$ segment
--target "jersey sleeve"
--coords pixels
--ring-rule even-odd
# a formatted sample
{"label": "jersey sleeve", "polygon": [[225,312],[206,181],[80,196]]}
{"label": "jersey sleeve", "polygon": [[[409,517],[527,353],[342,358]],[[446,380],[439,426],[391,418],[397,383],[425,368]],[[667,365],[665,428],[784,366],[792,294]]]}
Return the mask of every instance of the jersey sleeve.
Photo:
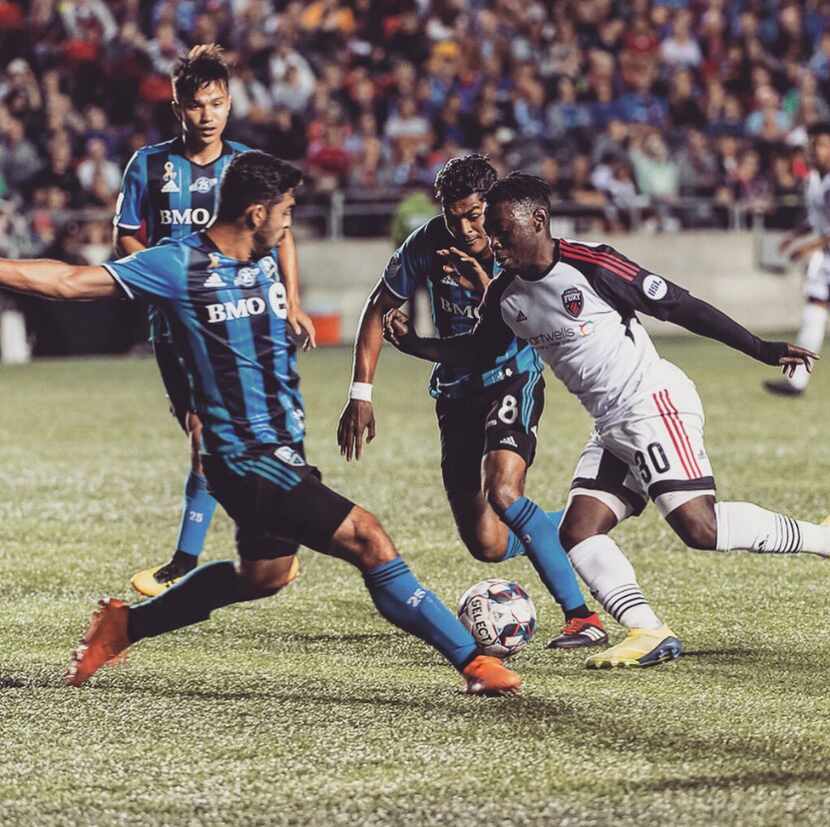
{"label": "jersey sleeve", "polygon": [[157,302],[161,300],[173,301],[183,297],[187,289],[187,272],[183,249],[179,244],[163,243],[158,246],[146,249],[120,259],[108,262],[103,265],[118,284],[129,299]]}
{"label": "jersey sleeve", "polygon": [[591,245],[561,240],[560,245],[560,256],[564,262],[573,264],[583,273],[599,295],[626,319],[636,312],[641,312],[662,320],[669,320],[688,295],[688,291],[670,281],[630,260],[610,246],[602,244]]}
{"label": "jersey sleeve", "polygon": [[129,230],[140,229],[142,222],[142,211],[144,198],[146,190],[146,159],[136,152],[129,161],[123,173],[120,191],[117,200],[113,223],[116,227]]}
{"label": "jersey sleeve", "polygon": [[397,249],[389,260],[382,276],[383,281],[388,289],[399,298],[405,300],[411,297],[419,283],[426,283],[433,261],[433,255],[425,241],[425,228],[421,228],[411,234],[403,244]]}
{"label": "jersey sleeve", "polygon": [[504,321],[501,310],[501,297],[504,290],[509,283],[507,276],[503,275],[490,282],[485,291],[484,296],[479,306],[479,319],[471,334],[482,344],[482,356],[485,361],[505,351],[513,339],[514,334]]}

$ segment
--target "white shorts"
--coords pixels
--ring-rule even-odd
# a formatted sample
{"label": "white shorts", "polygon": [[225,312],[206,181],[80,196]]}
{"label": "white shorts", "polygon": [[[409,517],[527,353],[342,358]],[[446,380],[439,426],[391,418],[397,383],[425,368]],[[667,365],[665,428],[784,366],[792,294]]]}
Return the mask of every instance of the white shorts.
{"label": "white shorts", "polygon": [[804,294],[806,298],[827,302],[830,298],[830,255],[822,250],[813,252],[808,261],[806,277],[804,285]]}
{"label": "white shorts", "polygon": [[583,450],[574,473],[568,502],[578,494],[591,496],[608,505],[620,521],[631,515],[640,515],[650,497],[665,516],[683,503],[702,495],[715,495],[715,480],[703,442],[704,418],[702,406],[694,384],[684,376],[681,380],[672,382],[641,396],[631,408],[625,421],[600,432],[594,432]]}

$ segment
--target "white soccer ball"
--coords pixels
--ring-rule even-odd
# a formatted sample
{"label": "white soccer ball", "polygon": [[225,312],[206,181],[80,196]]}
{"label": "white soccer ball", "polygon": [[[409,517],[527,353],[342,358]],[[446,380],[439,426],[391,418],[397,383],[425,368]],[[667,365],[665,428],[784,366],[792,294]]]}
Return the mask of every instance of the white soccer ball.
{"label": "white soccer ball", "polygon": [[483,654],[504,658],[511,657],[525,647],[534,634],[537,620],[535,606],[527,593],[517,582],[500,579],[488,579],[475,584],[460,597],[458,609],[459,619],[475,638]]}

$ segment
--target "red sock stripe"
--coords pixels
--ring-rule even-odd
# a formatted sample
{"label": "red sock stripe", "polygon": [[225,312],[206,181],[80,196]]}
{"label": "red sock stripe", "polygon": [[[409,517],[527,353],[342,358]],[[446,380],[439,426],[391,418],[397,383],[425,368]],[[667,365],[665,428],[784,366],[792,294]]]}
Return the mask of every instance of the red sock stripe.
{"label": "red sock stripe", "polygon": [[693,446],[677,409],[670,397],[668,390],[664,390],[666,404],[676,420],[688,451],[687,455],[689,458],[693,469],[698,477],[703,477],[703,474],[697,461],[694,452]]}
{"label": "red sock stripe", "polygon": [[670,437],[682,466],[688,478],[692,480],[693,476],[689,467],[680,442],[679,437],[675,435],[674,427],[674,423],[672,422],[661,398],[662,391],[652,395],[652,397],[663,421],[665,427]]}
{"label": "red sock stripe", "polygon": [[613,254],[594,251],[589,248],[577,247],[567,242],[560,242],[560,251],[563,257],[569,257],[603,266],[628,281],[632,281],[639,271],[638,267]]}

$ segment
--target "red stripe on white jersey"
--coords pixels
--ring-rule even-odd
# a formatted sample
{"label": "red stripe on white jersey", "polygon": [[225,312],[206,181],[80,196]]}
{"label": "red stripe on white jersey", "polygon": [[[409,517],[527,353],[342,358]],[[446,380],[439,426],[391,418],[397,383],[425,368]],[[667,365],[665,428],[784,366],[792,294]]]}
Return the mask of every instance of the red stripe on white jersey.
{"label": "red stripe on white jersey", "polygon": [[601,253],[582,248],[577,248],[565,243],[559,247],[563,258],[572,258],[601,266],[627,281],[633,281],[639,271],[637,267],[608,253]]}
{"label": "red stripe on white jersey", "polygon": [[652,395],[652,397],[659,412],[665,428],[670,437],[687,478],[692,480],[693,476],[689,466],[680,440],[680,436],[675,431],[675,423],[673,423],[666,408],[661,396],[666,391],[661,391]]}
{"label": "red stripe on white jersey", "polygon": [[622,271],[629,272],[634,276],[639,271],[639,267],[621,256],[614,253],[600,251],[586,246],[578,245],[568,242],[564,242],[564,245],[566,254],[579,254],[605,261]]}
{"label": "red stripe on white jersey", "polygon": [[684,424],[675,405],[671,399],[668,390],[664,390],[665,400],[671,413],[678,424],[685,444],[688,452],[687,455],[689,458],[693,469],[698,477],[704,477],[694,453],[694,450]]}

